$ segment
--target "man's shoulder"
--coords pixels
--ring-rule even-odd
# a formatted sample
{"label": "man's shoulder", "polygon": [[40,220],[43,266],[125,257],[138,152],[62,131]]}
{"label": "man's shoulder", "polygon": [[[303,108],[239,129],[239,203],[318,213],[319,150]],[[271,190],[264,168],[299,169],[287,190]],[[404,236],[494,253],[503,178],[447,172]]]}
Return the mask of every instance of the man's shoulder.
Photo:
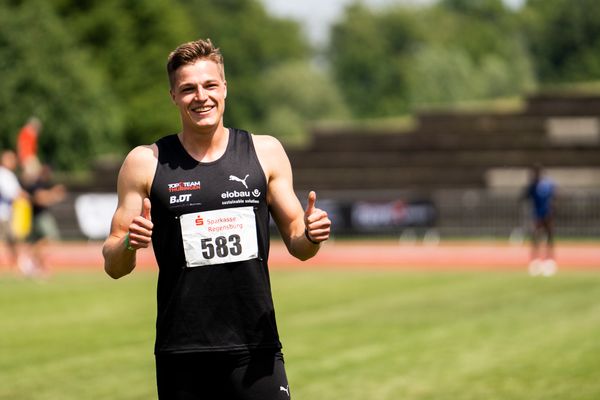
{"label": "man's shoulder", "polygon": [[153,144],[141,145],[137,146],[131,150],[127,156],[127,159],[131,159],[135,160],[139,159],[146,160],[150,158],[154,158],[157,153],[157,146],[154,142]]}
{"label": "man's shoulder", "polygon": [[2,177],[2,179],[0,179],[0,182],[5,182],[10,180],[12,184],[12,181],[17,181],[17,178],[14,172],[2,166],[0,166],[0,177]]}
{"label": "man's shoulder", "polygon": [[283,149],[281,142],[276,138],[274,136],[268,135],[251,134],[254,143],[258,151],[258,147],[264,150],[268,150]]}
{"label": "man's shoulder", "polygon": [[139,171],[146,170],[154,171],[158,158],[158,149],[155,143],[149,145],[141,145],[134,148],[129,152],[124,161],[123,165],[123,169],[131,169]]}

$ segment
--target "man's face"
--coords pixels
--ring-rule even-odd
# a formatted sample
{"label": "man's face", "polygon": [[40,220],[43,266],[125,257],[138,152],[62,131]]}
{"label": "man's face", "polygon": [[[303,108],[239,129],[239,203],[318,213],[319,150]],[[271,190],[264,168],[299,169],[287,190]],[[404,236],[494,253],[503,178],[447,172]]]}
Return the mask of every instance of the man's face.
{"label": "man's face", "polygon": [[210,60],[199,60],[193,64],[181,66],[175,73],[173,86],[170,91],[172,99],[179,109],[184,127],[215,128],[221,123],[225,107],[225,100],[227,93],[226,82],[223,77],[221,67],[216,63]]}
{"label": "man's face", "polygon": [[1,156],[0,165],[1,165],[8,169],[12,171],[15,171],[17,167],[17,161],[18,163],[17,156],[11,151],[4,151]]}

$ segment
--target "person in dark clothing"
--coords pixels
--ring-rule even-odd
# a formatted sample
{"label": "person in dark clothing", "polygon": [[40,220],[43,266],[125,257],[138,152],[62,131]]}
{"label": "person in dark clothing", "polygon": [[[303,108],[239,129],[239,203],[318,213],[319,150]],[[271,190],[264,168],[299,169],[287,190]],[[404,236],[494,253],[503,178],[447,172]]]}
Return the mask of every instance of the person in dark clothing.
{"label": "person in dark clothing", "polygon": [[42,275],[48,273],[48,267],[44,251],[47,244],[51,241],[55,241],[60,239],[60,233],[56,220],[50,210],[50,207],[64,200],[66,196],[66,189],[64,185],[54,183],[52,175],[52,169],[48,164],[42,165],[38,175],[30,181],[24,180],[24,188],[28,192],[32,207],[32,226],[31,231],[27,238],[29,246],[28,253],[28,262],[24,263],[23,267],[25,275]]}
{"label": "person in dark clothing", "polygon": [[[533,221],[532,228],[531,241],[532,245],[529,269],[531,275],[553,275],[556,271],[557,267],[554,257],[554,222],[553,218],[556,193],[556,184],[549,178],[543,175],[541,165],[535,165],[531,168],[530,177],[530,181],[523,193],[522,199],[530,201]],[[540,244],[545,238],[545,253],[541,256],[539,250]]]}
{"label": "person in dark clothing", "polygon": [[268,270],[269,240],[269,218],[273,218],[290,253],[303,261],[313,257],[330,234],[330,221],[326,213],[315,206],[316,194],[310,191],[305,210],[293,191],[290,162],[280,142],[271,136],[255,135],[239,129],[224,127],[223,118],[227,88],[221,52],[208,40],[198,40],[181,45],[169,55],[167,66],[171,98],[179,111],[182,129],[179,133],[163,137],[153,144],[134,148],[127,156],[120,170],[117,186],[119,200],[103,250],[106,271],[112,278],[120,278],[134,270],[137,250],[152,245],[159,268],[157,295],[158,308],[155,349],[158,394],[160,399],[289,399],[290,395],[276,323]]}

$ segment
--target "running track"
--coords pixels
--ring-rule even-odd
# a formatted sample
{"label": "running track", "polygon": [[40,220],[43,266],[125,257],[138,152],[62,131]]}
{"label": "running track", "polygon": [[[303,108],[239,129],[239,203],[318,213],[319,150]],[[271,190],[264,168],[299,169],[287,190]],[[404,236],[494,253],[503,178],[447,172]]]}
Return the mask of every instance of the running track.
{"label": "running track", "polygon": [[[371,241],[332,242],[325,244],[318,255],[309,261],[301,262],[290,256],[281,242],[275,240],[272,244],[269,264],[271,269],[318,268],[373,269],[413,269],[430,268],[442,270],[474,270],[525,269],[528,263],[529,249],[526,245],[511,245],[497,242],[455,243],[443,243],[436,246],[400,244],[396,241],[375,242]],[[51,270],[66,269],[102,270],[103,261],[101,251],[102,243],[96,242],[59,243],[49,246],[46,252]],[[559,243],[555,251],[557,264],[561,270],[567,269],[580,270],[600,269],[600,244],[596,243],[583,244]],[[152,249],[145,249],[138,252],[137,269],[157,269]],[[0,246],[0,267],[6,267],[6,250]]]}

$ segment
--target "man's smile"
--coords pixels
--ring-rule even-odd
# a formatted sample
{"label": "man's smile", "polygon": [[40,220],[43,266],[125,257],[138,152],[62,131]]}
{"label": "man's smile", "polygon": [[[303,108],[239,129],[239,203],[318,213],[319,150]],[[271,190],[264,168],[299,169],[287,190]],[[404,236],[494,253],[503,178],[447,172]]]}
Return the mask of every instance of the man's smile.
{"label": "man's smile", "polygon": [[213,105],[200,105],[198,106],[190,107],[190,109],[193,113],[200,114],[205,114],[211,111],[215,106]]}

